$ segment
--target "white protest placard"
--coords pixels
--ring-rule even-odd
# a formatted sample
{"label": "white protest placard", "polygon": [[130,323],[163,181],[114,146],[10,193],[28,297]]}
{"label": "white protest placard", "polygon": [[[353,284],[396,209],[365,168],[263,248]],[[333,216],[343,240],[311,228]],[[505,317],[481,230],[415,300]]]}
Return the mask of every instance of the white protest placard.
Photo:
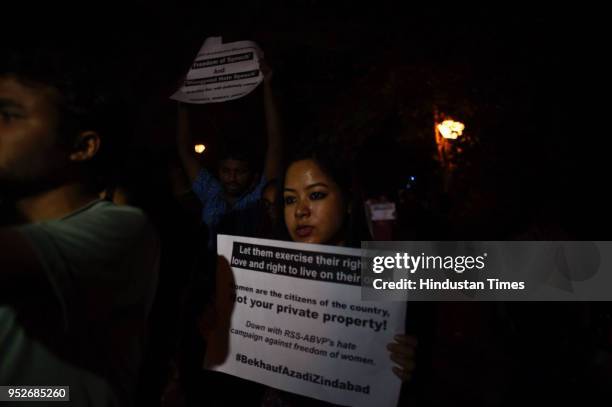
{"label": "white protest placard", "polygon": [[396,220],[396,206],[394,202],[376,203],[366,202],[367,208],[369,209],[370,217],[371,221],[375,221]]}
{"label": "white protest placard", "polygon": [[286,391],[341,405],[391,407],[397,404],[401,382],[392,372],[393,363],[386,345],[393,341],[394,335],[404,332],[405,303],[361,301],[361,250],[338,247],[218,235],[218,252],[232,268],[227,267],[229,277],[218,279],[217,287],[229,287],[226,293],[218,295],[232,300],[228,320],[224,325],[228,333],[223,339],[208,342],[214,355],[221,348],[223,356],[207,356],[206,366],[210,369],[244,378]]}
{"label": "white protest placard", "polygon": [[181,88],[169,98],[182,102],[201,104],[229,101],[245,96],[256,88],[264,79],[259,67],[259,61],[263,54],[257,45],[251,41],[241,41],[223,44],[221,37],[209,37],[205,41],[191,67]]}

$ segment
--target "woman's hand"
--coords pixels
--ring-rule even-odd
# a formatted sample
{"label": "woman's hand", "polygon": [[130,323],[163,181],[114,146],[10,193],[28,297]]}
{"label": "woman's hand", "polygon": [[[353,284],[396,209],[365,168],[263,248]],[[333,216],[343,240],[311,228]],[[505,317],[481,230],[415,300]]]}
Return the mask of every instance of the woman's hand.
{"label": "woman's hand", "polygon": [[395,341],[387,345],[387,349],[391,352],[390,359],[398,365],[392,368],[393,372],[404,382],[410,379],[415,368],[415,352],[417,344],[417,340],[416,337],[408,335],[396,335],[394,338]]}

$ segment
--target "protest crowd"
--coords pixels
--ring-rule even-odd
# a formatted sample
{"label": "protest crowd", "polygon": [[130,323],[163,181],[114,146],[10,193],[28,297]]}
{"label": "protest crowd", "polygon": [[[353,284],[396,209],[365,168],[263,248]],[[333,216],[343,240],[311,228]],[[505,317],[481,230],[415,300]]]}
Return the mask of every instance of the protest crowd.
{"label": "protest crowd", "polygon": [[[581,228],[557,223],[554,212],[510,193],[521,188],[513,173],[491,183],[490,161],[467,165],[438,154],[432,134],[425,149],[417,125],[406,128],[407,102],[378,117],[353,100],[363,97],[352,91],[384,75],[374,63],[365,80],[338,84],[346,109],[337,109],[341,126],[313,112],[328,95],[321,91],[307,109],[293,91],[310,87],[308,76],[292,74],[279,45],[268,53],[266,39],[244,29],[237,37],[189,32],[189,41],[171,44],[182,56],[163,60],[159,68],[125,74],[126,65],[99,56],[108,39],[95,46],[68,36],[27,42],[0,50],[0,386],[69,386],[70,403],[53,405],[142,407],[382,405],[391,400],[398,406],[503,406],[529,402],[553,404],[580,403],[587,390],[594,397],[608,396],[612,371],[612,314],[600,303],[422,302],[403,301],[390,308],[360,299],[361,264],[355,256],[363,242],[486,240],[512,241],[581,240]],[[358,297],[347,307],[346,297],[328,298],[308,285],[342,286]],[[239,277],[249,271],[270,280],[256,291]],[[239,376],[222,370],[230,362],[260,371]],[[390,396],[370,396],[380,388],[370,384],[374,370]],[[341,355],[329,370],[317,370],[318,359],[331,357]],[[271,327],[267,314],[292,322],[282,329]],[[286,350],[303,355],[297,367],[282,358]],[[252,346],[227,351],[231,336]],[[254,346],[261,346],[280,355],[273,363]],[[305,336],[299,329],[317,322],[322,328]],[[239,308],[247,323],[230,322]],[[400,88],[402,79],[403,70],[388,82]],[[364,382],[342,379],[348,369]],[[417,135],[413,144],[401,135],[412,130]],[[307,65],[308,53],[302,49],[298,61]],[[439,115],[442,99],[428,115]],[[303,279],[288,277],[294,268]],[[298,280],[283,289],[285,279]],[[378,100],[399,98],[388,93]],[[381,61],[395,61],[381,52]]]}

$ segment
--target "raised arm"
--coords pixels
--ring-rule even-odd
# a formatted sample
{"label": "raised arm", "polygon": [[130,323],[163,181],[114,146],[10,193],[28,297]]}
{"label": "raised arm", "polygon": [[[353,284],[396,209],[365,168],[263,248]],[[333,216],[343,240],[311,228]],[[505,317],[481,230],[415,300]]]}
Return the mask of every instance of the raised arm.
{"label": "raised arm", "polygon": [[264,76],[264,102],[267,136],[267,148],[265,160],[264,173],[265,177],[269,180],[280,177],[282,169],[282,162],[283,144],[281,123],[278,110],[272,88],[272,71],[265,61],[261,61],[261,69]]}
{"label": "raised arm", "polygon": [[189,121],[189,114],[187,106],[182,103],[178,103],[177,122],[177,146],[179,155],[184,169],[191,183],[193,183],[201,169],[201,165],[194,152],[191,136],[191,131]]}

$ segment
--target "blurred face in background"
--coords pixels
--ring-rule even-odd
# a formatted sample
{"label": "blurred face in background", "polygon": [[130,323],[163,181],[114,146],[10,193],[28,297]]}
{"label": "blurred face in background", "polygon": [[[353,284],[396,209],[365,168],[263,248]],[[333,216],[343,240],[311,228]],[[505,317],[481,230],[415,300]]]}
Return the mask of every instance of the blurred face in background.
{"label": "blurred face in background", "polygon": [[297,242],[334,245],[344,245],[344,229],[347,212],[347,205],[341,190],[334,180],[324,172],[315,161],[308,159],[293,162],[289,167],[285,175],[285,181],[283,193],[284,207],[284,216],[287,228],[292,240]]}
{"label": "blurred face in background", "polygon": [[251,187],[253,180],[253,175],[248,162],[239,160],[229,159],[225,159],[220,162],[219,173],[219,178],[225,192],[229,197],[236,198],[240,197],[243,194]]}
{"label": "blurred face in background", "polygon": [[59,123],[59,113],[56,102],[60,96],[54,88],[40,84],[31,84],[26,85],[13,76],[0,76],[0,193],[8,195],[17,195],[36,190],[39,186],[52,179],[69,161],[67,152],[59,146],[57,131]]}

